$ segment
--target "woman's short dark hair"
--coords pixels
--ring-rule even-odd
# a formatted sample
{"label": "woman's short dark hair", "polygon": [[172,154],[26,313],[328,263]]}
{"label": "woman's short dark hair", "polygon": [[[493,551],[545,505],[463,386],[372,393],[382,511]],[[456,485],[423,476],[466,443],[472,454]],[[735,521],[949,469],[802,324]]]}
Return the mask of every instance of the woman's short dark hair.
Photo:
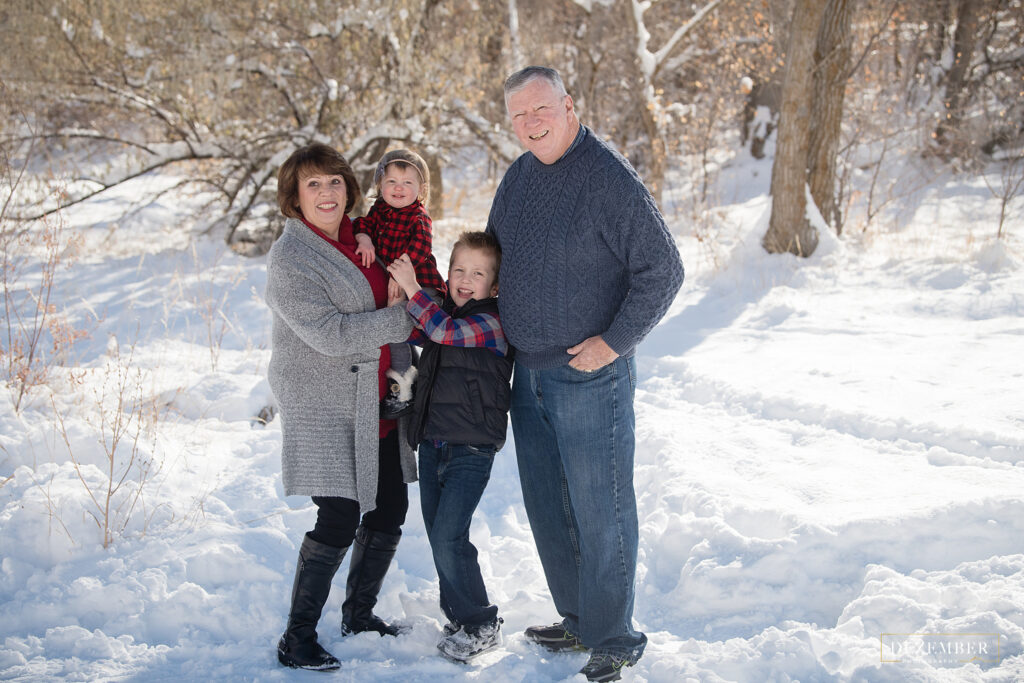
{"label": "woman's short dark hair", "polygon": [[342,176],[346,186],[346,205],[344,211],[347,215],[361,195],[358,181],[350,165],[342,154],[332,147],[322,143],[312,143],[296,150],[281,166],[278,173],[277,200],[281,213],[288,217],[303,218],[299,205],[299,183],[302,178],[317,174]]}

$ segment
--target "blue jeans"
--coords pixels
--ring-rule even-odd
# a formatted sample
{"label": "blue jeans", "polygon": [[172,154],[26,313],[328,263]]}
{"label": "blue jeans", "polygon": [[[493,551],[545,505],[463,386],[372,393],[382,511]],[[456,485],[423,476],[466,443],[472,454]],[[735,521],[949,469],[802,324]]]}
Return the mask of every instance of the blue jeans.
{"label": "blue jeans", "polygon": [[633,629],[634,582],[638,545],[638,521],[633,483],[635,359],[621,357],[595,372],[582,372],[567,365],[550,369],[532,370],[517,362],[514,372],[511,418],[525,507],[554,604],[567,629],[593,651],[638,659],[647,643],[646,635]]}
{"label": "blue jeans", "polygon": [[442,444],[439,448],[426,439],[419,446],[419,482],[422,513],[440,583],[440,605],[447,619],[455,624],[475,626],[492,622],[497,616],[497,607],[489,602],[477,559],[477,550],[468,538],[472,517],[490,477],[495,449],[493,445],[479,446]]}

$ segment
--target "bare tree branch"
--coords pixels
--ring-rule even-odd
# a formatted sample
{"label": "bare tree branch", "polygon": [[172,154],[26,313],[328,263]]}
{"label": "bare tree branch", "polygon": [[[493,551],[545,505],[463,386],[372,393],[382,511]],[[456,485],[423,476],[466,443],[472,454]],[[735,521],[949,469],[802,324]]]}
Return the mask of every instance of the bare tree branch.
{"label": "bare tree branch", "polygon": [[36,214],[25,216],[12,216],[16,220],[26,221],[37,220],[49,216],[69,207],[79,204],[95,197],[110,189],[130,180],[140,177],[155,170],[169,166],[179,162],[213,158],[207,155],[194,154],[178,157],[164,158],[137,171],[122,175],[112,182],[100,182],[101,187],[69,201],[59,203],[54,207]]}
{"label": "bare tree branch", "polygon": [[0,139],[0,148],[10,144],[17,144],[33,140],[47,141],[81,139],[94,140],[100,142],[109,142],[139,149],[149,154],[156,154],[152,148],[143,143],[122,138],[117,136],[105,134],[95,130],[75,129],[64,129],[51,133],[32,136],[19,136],[7,137]]}
{"label": "bare tree branch", "polygon": [[[653,54],[654,64],[654,69],[652,73],[652,77],[658,73],[665,60],[672,52],[681,40],[688,35],[690,31],[700,24],[710,12],[717,8],[724,0],[711,0],[692,17],[685,23],[676,30],[663,47]],[[634,0],[634,6],[638,5]]]}

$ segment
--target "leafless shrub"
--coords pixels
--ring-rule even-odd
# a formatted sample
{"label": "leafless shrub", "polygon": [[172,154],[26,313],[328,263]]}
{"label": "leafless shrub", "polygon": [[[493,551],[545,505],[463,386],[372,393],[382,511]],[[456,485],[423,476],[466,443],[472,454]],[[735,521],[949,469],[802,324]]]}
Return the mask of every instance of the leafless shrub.
{"label": "leafless shrub", "polygon": [[998,181],[993,183],[986,174],[982,176],[992,195],[1000,201],[1000,212],[997,233],[997,239],[1002,239],[1004,235],[1004,226],[1009,205],[1015,199],[1024,193],[1024,153],[1018,153],[999,162],[1001,166]]}
{"label": "leafless shrub", "polygon": [[[10,213],[23,187],[26,162],[15,168],[5,148],[0,145],[0,190],[4,193],[0,208],[0,283],[2,290],[4,321],[0,330],[0,373],[10,391],[15,411],[20,411],[29,392],[35,387],[45,383],[52,367],[66,358],[72,346],[87,335],[87,331],[74,328],[53,298],[55,281],[59,272],[70,267],[79,241],[67,234],[63,212],[56,212],[36,221],[25,223],[15,220]],[[20,150],[25,159],[31,158],[36,140],[31,135]]]}
{"label": "leafless shrub", "polygon": [[191,244],[192,261],[194,268],[194,285],[191,295],[191,302],[198,312],[203,322],[207,344],[210,356],[211,370],[216,371],[223,340],[226,333],[235,327],[226,313],[227,302],[234,286],[243,276],[241,269],[236,269],[227,283],[214,282],[213,274],[217,272],[217,265],[222,254],[217,256],[213,263],[204,263],[198,251],[195,240]]}
{"label": "leafless shrub", "polygon": [[[161,409],[144,391],[142,371],[133,362],[135,347],[133,342],[126,357],[122,356],[120,346],[113,338],[110,345],[111,358],[104,367],[94,392],[92,404],[81,408],[94,412],[90,421],[101,448],[102,468],[86,462],[79,450],[80,445],[69,436],[64,414],[51,399],[56,426],[77,475],[88,495],[91,506],[88,510],[101,534],[103,547],[107,548],[137,514],[142,516],[144,532],[159,505],[148,512],[144,495],[147,483],[160,471],[160,463],[154,459],[156,429]],[[144,447],[147,439],[154,439],[149,448]]]}

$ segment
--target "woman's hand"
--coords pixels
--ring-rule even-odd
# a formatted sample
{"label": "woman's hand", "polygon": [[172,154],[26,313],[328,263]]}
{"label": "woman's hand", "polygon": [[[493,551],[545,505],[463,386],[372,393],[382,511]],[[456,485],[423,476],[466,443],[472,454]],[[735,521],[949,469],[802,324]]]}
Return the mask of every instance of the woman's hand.
{"label": "woman's hand", "polygon": [[362,266],[365,268],[369,267],[375,260],[375,249],[369,236],[364,233],[356,233],[355,237],[357,244],[355,252],[360,258]]}
{"label": "woman's hand", "polygon": [[398,302],[406,300],[406,296],[402,287],[393,278],[388,280],[388,306],[393,305]]}
{"label": "woman's hand", "polygon": [[405,294],[411,298],[420,288],[416,278],[415,271],[408,254],[403,254],[388,266],[388,271]]}

